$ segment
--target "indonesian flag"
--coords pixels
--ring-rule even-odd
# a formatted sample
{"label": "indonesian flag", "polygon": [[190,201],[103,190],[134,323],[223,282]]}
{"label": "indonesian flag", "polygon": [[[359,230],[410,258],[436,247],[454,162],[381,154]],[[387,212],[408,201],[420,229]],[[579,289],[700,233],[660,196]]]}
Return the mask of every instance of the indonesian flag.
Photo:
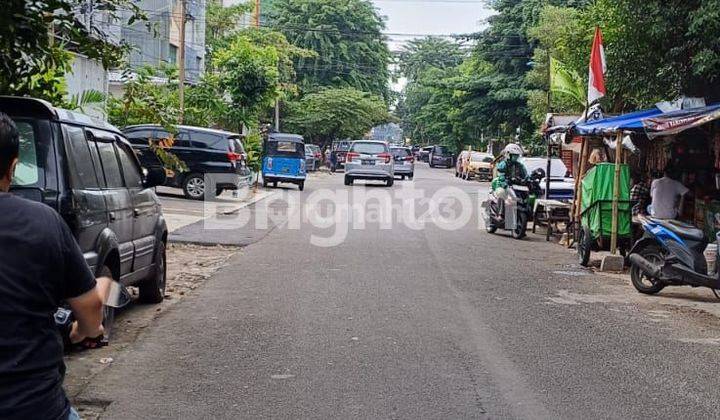
{"label": "indonesian flag", "polygon": [[604,77],[606,70],[606,62],[602,38],[602,33],[599,27],[596,27],[590,58],[589,71],[588,100],[588,105],[592,104],[601,98],[605,96],[606,92]]}

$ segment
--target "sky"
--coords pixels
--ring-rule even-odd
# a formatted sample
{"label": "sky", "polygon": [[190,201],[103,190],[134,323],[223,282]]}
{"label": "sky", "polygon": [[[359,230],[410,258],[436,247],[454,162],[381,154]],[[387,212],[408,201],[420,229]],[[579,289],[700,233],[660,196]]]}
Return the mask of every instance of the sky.
{"label": "sky", "polygon": [[[381,15],[385,16],[390,50],[394,51],[399,50],[403,44],[414,37],[408,36],[401,36],[396,34],[413,34],[422,35],[429,34],[438,35],[461,34],[476,32],[484,28],[484,20],[491,16],[492,10],[481,0],[372,0]],[[393,83],[392,90],[400,91],[407,81],[401,79]]]}

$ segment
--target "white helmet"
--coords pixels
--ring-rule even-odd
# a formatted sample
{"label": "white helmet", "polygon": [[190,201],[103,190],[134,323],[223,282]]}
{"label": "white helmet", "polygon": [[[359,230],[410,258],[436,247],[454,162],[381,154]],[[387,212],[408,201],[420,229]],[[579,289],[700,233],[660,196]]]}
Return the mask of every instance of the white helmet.
{"label": "white helmet", "polygon": [[518,157],[522,157],[523,153],[523,149],[522,148],[519,144],[515,143],[510,143],[505,147],[503,151],[503,155],[507,158],[509,158],[511,154],[512,155],[518,155]]}

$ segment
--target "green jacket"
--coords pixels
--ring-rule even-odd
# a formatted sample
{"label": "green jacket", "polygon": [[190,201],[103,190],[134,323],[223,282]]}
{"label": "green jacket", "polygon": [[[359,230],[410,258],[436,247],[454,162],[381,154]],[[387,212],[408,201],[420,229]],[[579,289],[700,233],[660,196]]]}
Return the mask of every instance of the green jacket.
{"label": "green jacket", "polygon": [[496,167],[497,175],[493,180],[491,184],[492,189],[494,190],[498,188],[506,188],[508,184],[507,180],[513,178],[518,178],[524,180],[528,178],[527,171],[523,163],[517,161],[513,162],[506,159],[500,162]]}

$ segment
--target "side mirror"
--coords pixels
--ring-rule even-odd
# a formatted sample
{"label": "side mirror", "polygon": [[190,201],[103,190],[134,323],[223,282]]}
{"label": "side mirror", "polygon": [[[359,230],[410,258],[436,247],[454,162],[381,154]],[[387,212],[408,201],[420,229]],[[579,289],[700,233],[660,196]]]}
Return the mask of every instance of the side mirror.
{"label": "side mirror", "polygon": [[146,172],[145,177],[143,184],[144,188],[151,188],[164,185],[166,179],[166,175],[164,167],[151,167],[144,170]]}
{"label": "side mirror", "polygon": [[531,175],[531,178],[539,180],[542,180],[544,177],[545,179],[546,174],[545,170],[541,168],[538,168],[534,170]]}

